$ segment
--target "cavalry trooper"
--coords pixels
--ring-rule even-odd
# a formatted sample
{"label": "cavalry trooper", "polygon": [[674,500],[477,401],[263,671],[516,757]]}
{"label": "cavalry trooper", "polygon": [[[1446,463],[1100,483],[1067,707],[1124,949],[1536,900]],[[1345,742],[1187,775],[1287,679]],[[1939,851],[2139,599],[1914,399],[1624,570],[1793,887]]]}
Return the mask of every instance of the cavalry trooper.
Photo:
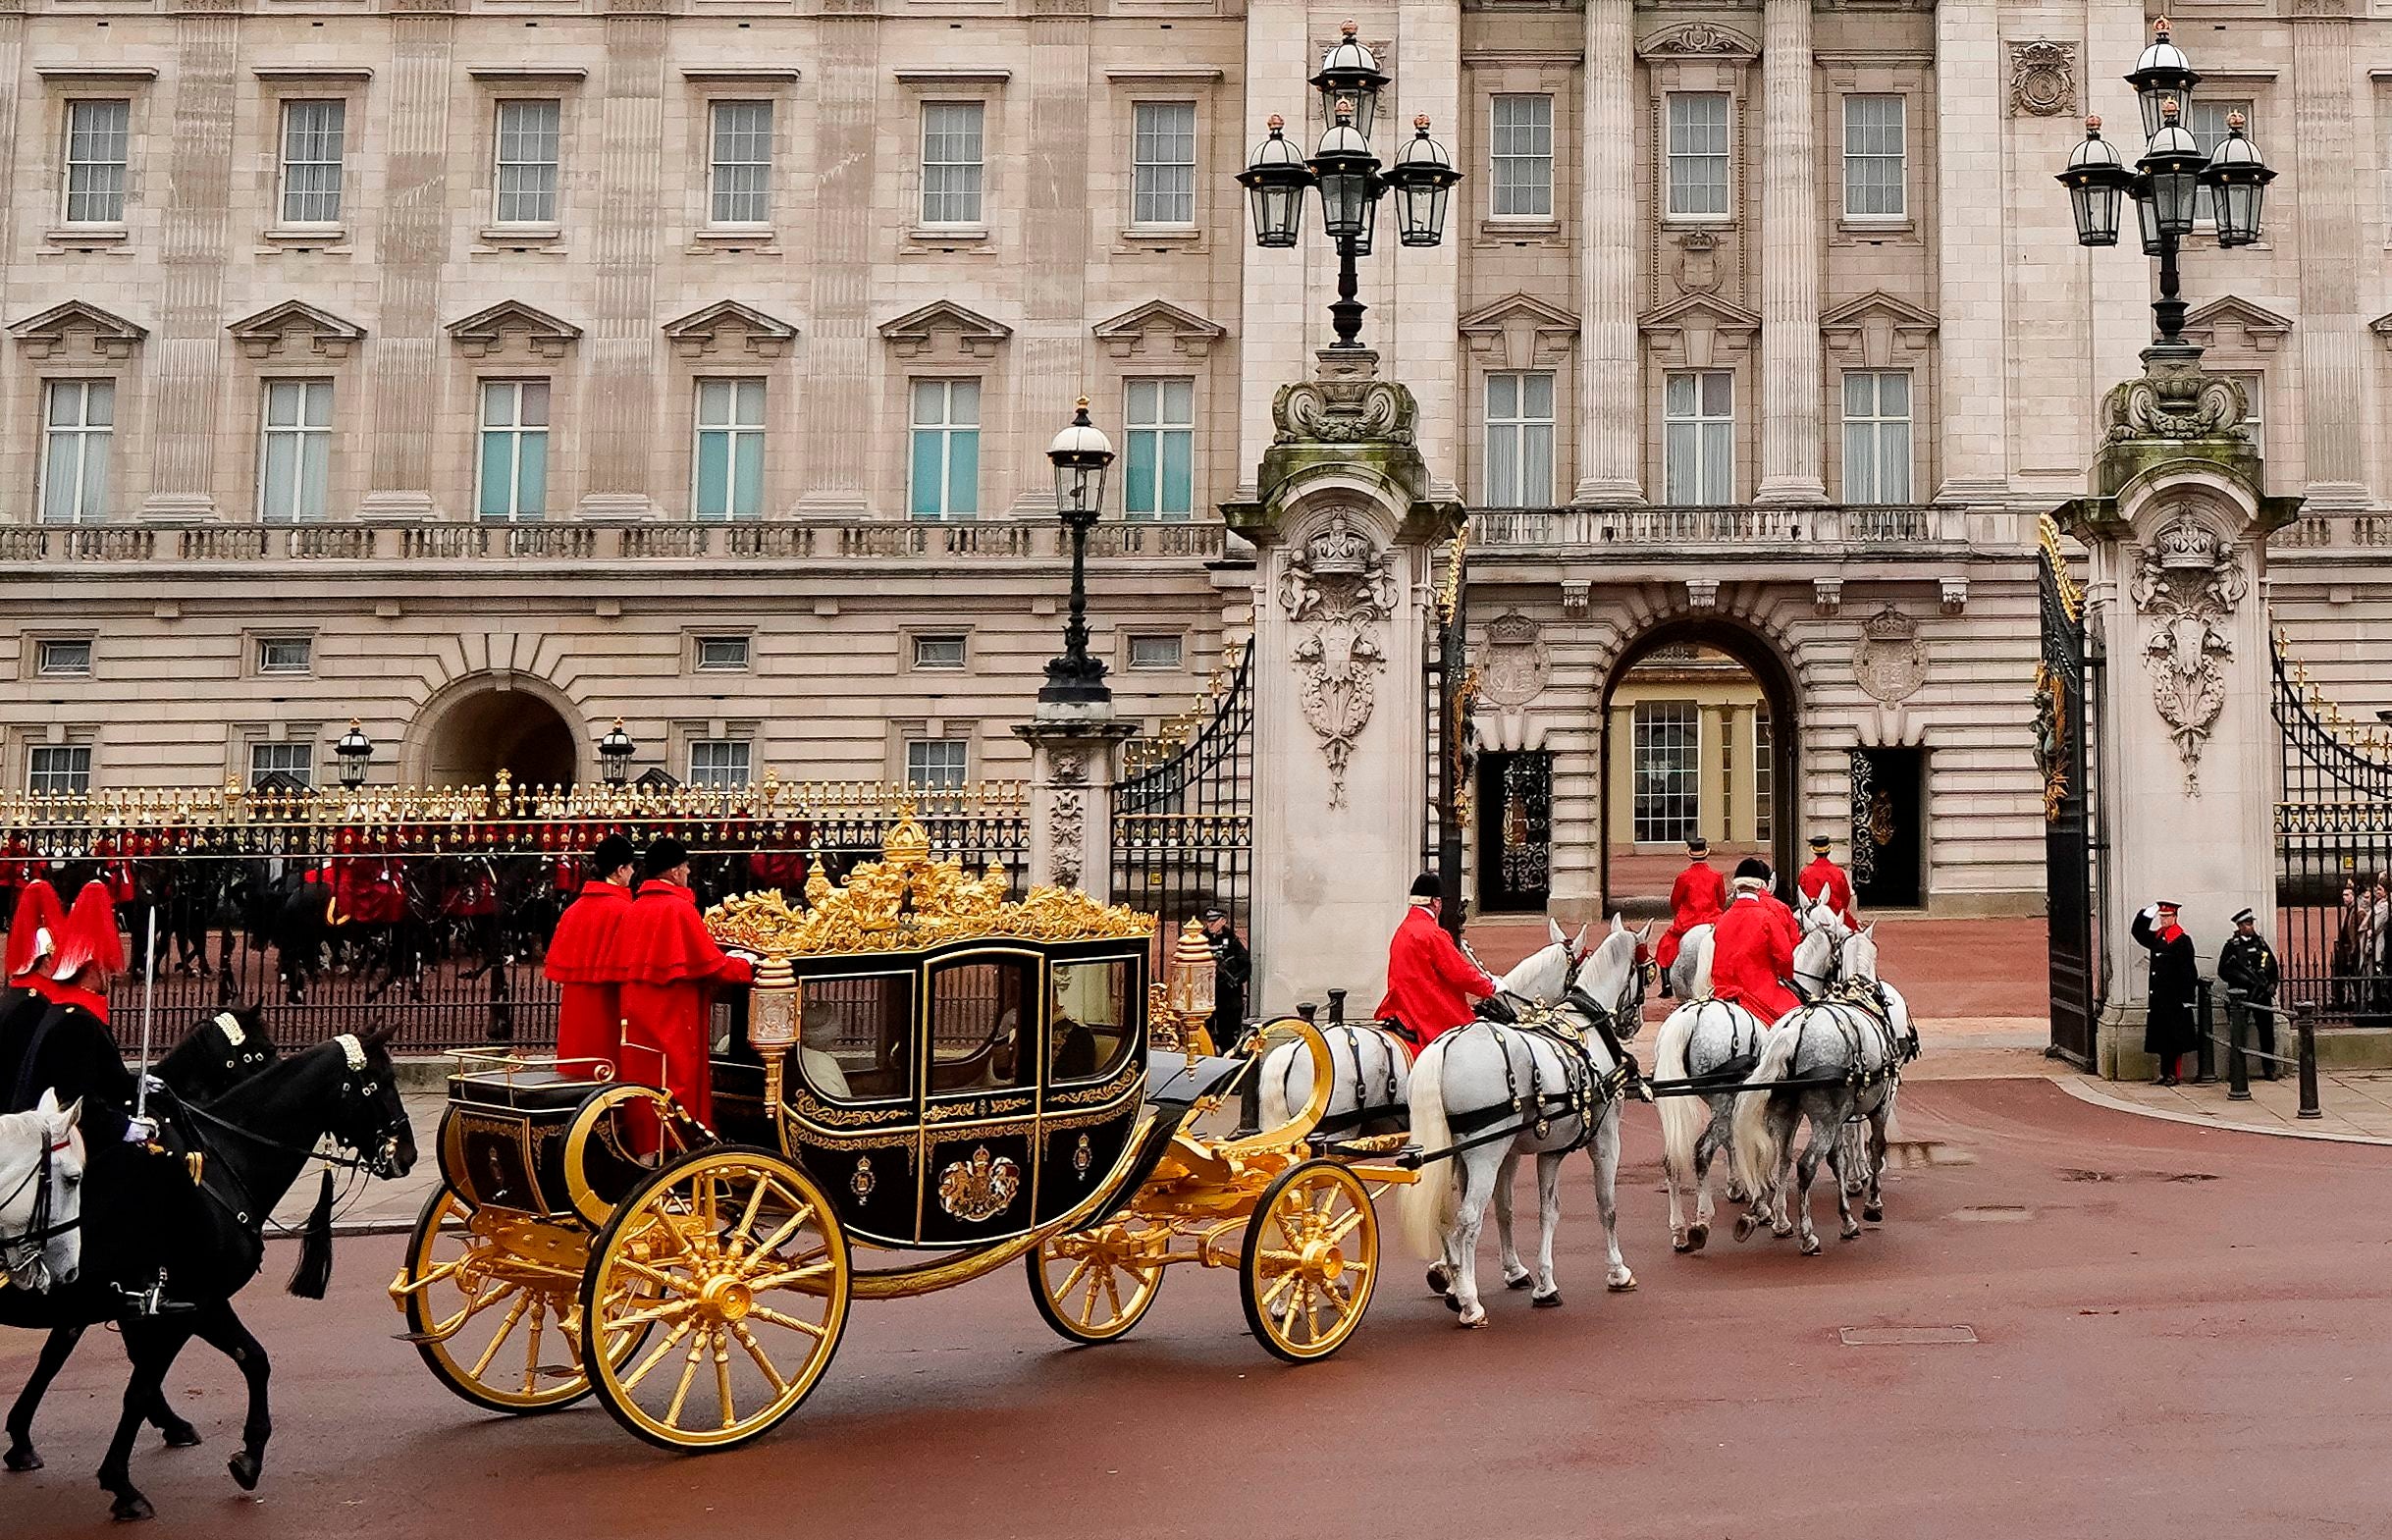
{"label": "cavalry trooper", "polygon": [[25,885],[8,929],[5,952],[5,990],[0,992],[0,1094],[4,1094],[22,1055],[22,1046],[51,1001],[46,965],[54,953],[65,920],[60,902],[47,880],[36,876]]}
{"label": "cavalry trooper", "polygon": [[[2248,1010],[2244,1007],[2272,1007],[2280,980],[2280,962],[2264,938],[2258,933],[2254,910],[2245,907],[2233,917],[2235,932],[2223,945],[2216,966],[2217,981],[2228,989],[2228,1014],[2236,1041],[2241,1039],[2242,1019],[2253,1018],[2259,1051],[2271,1056],[2276,1052],[2275,1014],[2272,1008]],[[2259,1059],[2258,1073],[2271,1081],[2277,1078],[2277,1065],[2272,1057]]]}
{"label": "cavalry trooper", "polygon": [[1685,934],[1696,927],[1714,923],[1727,905],[1727,886],[1719,871],[1710,864],[1708,841],[1701,835],[1687,838],[1688,866],[1674,879],[1670,897],[1673,922],[1656,946],[1654,957],[1665,996],[1672,991],[1668,976],[1680,950]]}
{"label": "cavalry trooper", "polygon": [[1789,910],[1768,891],[1773,877],[1767,863],[1748,857],[1737,865],[1732,883],[1732,896],[1714,926],[1712,982],[1716,998],[1741,1004],[1766,1026],[1779,1020],[1801,1003],[1789,985],[1799,929]]}
{"label": "cavalry trooper", "polygon": [[1387,991],[1376,1011],[1377,1020],[1387,1022],[1418,1051],[1445,1032],[1472,1021],[1471,1000],[1494,997],[1501,986],[1462,950],[1440,924],[1442,884],[1434,874],[1422,873],[1409,886],[1409,911],[1390,939]]}
{"label": "cavalry trooper", "polygon": [[563,1072],[595,1078],[598,1064],[613,1065],[619,1056],[621,1040],[621,989],[609,965],[618,929],[632,904],[631,880],[638,861],[633,844],[620,834],[610,834],[600,841],[590,860],[591,875],[559,918],[542,962],[546,977],[559,985],[557,1054]]}
{"label": "cavalry trooper", "polygon": [[1797,887],[1805,901],[1812,904],[1825,902],[1846,928],[1857,930],[1860,927],[1853,905],[1852,887],[1847,873],[1831,858],[1831,836],[1815,833],[1808,839],[1814,860],[1798,875]]}
{"label": "cavalry trooper", "polygon": [[690,887],[690,856],[683,842],[666,835],[651,843],[642,864],[646,876],[617,929],[607,971],[620,982],[622,1020],[621,1065],[624,1079],[665,1089],[700,1123],[711,1126],[710,1003],[717,986],[752,982],[752,969],[745,960],[725,954],[707,930]]}

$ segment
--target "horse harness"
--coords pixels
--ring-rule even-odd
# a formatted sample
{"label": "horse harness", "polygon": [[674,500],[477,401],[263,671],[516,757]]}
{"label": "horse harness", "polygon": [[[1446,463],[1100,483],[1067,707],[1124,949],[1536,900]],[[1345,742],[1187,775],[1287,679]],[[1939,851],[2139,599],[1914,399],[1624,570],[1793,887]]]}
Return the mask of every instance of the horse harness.
{"label": "horse harness", "polygon": [[[1330,1054],[1332,1085],[1336,1078],[1336,1050],[1338,1037],[1342,1036],[1353,1070],[1357,1101],[1353,1109],[1325,1114],[1316,1126],[1316,1137],[1348,1133],[1372,1120],[1397,1114],[1400,1109],[1395,1050],[1391,1042],[1387,1047],[1382,1104],[1369,1104],[1360,1050],[1362,1030],[1346,1023],[1322,1030],[1321,1035]],[[1283,1098],[1292,1103],[1295,1056],[1291,1056],[1283,1077]]]}
{"label": "horse harness", "polygon": [[[1453,1030],[1458,1034],[1483,1026],[1495,1035],[1506,1077],[1506,1099],[1491,1106],[1449,1114],[1448,1127],[1457,1138],[1453,1153],[1528,1131],[1539,1141],[1547,1139],[1556,1118],[1575,1118],[1578,1126],[1570,1141],[1550,1154],[1568,1154],[1591,1142],[1601,1113],[1640,1077],[1633,1059],[1613,1032],[1610,1012],[1573,985],[1562,1002],[1589,1024],[1583,1031],[1567,1020],[1559,1007],[1531,1004],[1524,1010],[1508,998],[1503,1003],[1515,1020],[1508,1022],[1482,1018]],[[1502,1031],[1506,1028],[1525,1036],[1543,1038],[1557,1048],[1565,1082],[1559,1089],[1547,1090],[1534,1049],[1528,1050],[1529,1086],[1523,1094]],[[1585,1030],[1591,1030],[1613,1054],[1613,1067],[1599,1076],[1593,1073],[1584,1046]]]}
{"label": "horse harness", "polygon": [[[1887,1084],[1898,1083],[1901,1066],[1920,1055],[1916,1027],[1897,1037],[1891,1027],[1891,1006],[1875,981],[1852,980],[1814,1004],[1850,1006],[1860,1012],[1879,1035],[1885,1061],[1872,1069],[1862,1063],[1860,1030],[1839,1012],[1829,1015],[1841,1037],[1850,1066],[1842,1082],[1857,1094]],[[1804,1026],[1813,1018],[1806,1016]]]}
{"label": "horse harness", "polygon": [[48,1269],[40,1255],[51,1240],[80,1228],[81,1218],[53,1223],[52,1175],[55,1155],[71,1147],[72,1132],[54,1141],[44,1136],[35,1163],[18,1186],[0,1197],[0,1208],[4,1208],[31,1184],[34,1189],[33,1202],[26,1230],[14,1237],[0,1238],[0,1288],[19,1283],[38,1291],[48,1284]]}

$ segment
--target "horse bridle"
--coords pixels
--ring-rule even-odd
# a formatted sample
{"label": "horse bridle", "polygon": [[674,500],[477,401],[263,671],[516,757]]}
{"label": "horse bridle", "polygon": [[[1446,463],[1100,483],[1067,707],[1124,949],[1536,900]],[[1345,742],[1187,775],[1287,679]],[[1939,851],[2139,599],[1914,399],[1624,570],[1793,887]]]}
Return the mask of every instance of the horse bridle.
{"label": "horse bridle", "polygon": [[51,1221],[54,1157],[72,1146],[74,1134],[71,1129],[54,1141],[45,1136],[34,1165],[17,1187],[0,1199],[0,1209],[14,1201],[29,1183],[36,1186],[27,1227],[19,1236],[0,1241],[0,1282],[22,1280],[29,1287],[43,1287],[35,1279],[48,1280],[49,1269],[40,1255],[51,1240],[81,1228],[81,1217],[55,1223]]}
{"label": "horse bridle", "polygon": [[1806,932],[1803,939],[1810,934],[1821,934],[1829,937],[1830,949],[1826,972],[1818,976],[1816,985],[1808,982],[1812,977],[1799,967],[1793,969],[1793,983],[1806,1002],[1825,998],[1828,988],[1834,981],[1846,935],[1839,928],[1830,927]]}

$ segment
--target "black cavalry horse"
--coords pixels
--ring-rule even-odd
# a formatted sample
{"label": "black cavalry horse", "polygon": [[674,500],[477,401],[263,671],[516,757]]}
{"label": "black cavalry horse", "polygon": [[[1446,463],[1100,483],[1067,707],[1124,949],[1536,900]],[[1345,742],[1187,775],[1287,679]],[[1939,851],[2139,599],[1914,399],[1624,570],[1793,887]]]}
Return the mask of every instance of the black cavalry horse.
{"label": "black cavalry horse", "polygon": [[[268,1034],[260,1007],[223,1011],[198,1025],[151,1072],[180,1103],[206,1105],[275,1061],[279,1051]],[[27,1472],[44,1465],[31,1441],[31,1422],[51,1383],[79,1345],[88,1326],[80,1322],[53,1327],[32,1372],[10,1410],[4,1427],[9,1441],[0,1462],[9,1472]],[[176,1414],[162,1394],[144,1413],[169,1448],[191,1448],[202,1441],[190,1423]]]}
{"label": "black cavalry horse", "polygon": [[[166,1255],[142,1254],[163,1227],[157,1214],[124,1202],[122,1195],[87,1186],[83,1222],[104,1254],[127,1256],[117,1278],[99,1278],[89,1269],[73,1284],[39,1296],[0,1291],[0,1323],[41,1330],[119,1319],[133,1367],[114,1437],[97,1474],[118,1519],[149,1518],[155,1510],[130,1479],[130,1458],[138,1427],[159,1401],[163,1379],[191,1336],[198,1336],[240,1364],[250,1394],[241,1449],[228,1466],[244,1491],[256,1487],[271,1431],[267,1354],[235,1313],[231,1301],[263,1264],[262,1227],[327,1137],[356,1155],[354,1164],[385,1180],[405,1176],[418,1155],[385,1042],[386,1033],[364,1037],[343,1036],[279,1061],[236,1086],[211,1106],[185,1108],[185,1122],[205,1163],[199,1194],[191,1202],[186,1243]],[[157,1261],[166,1263],[174,1296],[195,1309],[145,1316],[124,1316],[124,1291],[149,1288]]]}

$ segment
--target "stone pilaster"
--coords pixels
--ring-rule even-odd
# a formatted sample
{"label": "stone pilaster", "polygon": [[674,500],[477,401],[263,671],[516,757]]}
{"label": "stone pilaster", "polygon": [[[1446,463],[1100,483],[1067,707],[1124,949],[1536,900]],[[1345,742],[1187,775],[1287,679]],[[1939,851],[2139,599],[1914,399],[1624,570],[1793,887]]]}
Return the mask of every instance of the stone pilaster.
{"label": "stone pilaster", "polygon": [[[215,428],[225,402],[223,275],[227,264],[233,120],[240,19],[217,0],[183,0],[176,8],[177,67],[173,92],[170,174],[154,195],[163,203],[162,297],[152,345],[150,394],[153,404],[150,491],[140,511],[148,518],[209,518],[215,516]],[[165,128],[166,103],[153,104],[154,127]]]}
{"label": "stone pilaster", "polygon": [[586,334],[589,470],[580,506],[584,513],[616,518],[650,517],[659,510],[652,459],[659,442],[658,424],[683,420],[691,405],[660,397],[662,352],[655,299],[661,235],[663,121],[666,26],[662,0],[609,0],[601,124],[599,220],[593,236],[597,299]]}
{"label": "stone pilaster", "polygon": [[[1437,497],[1457,497],[1463,425],[1469,416],[1467,384],[1457,368],[1461,250],[1468,236],[1450,218],[1444,242],[1433,248],[1403,248],[1394,238],[1395,201],[1392,195],[1381,204],[1377,261],[1389,282],[1365,321],[1364,342],[1376,336],[1393,339],[1391,372],[1414,388],[1420,408],[1418,446]],[[1382,107],[1372,145],[1382,161],[1391,161],[1413,136],[1413,116],[1429,115],[1433,133],[1457,153],[1473,133],[1461,118],[1461,8],[1451,0],[1400,0],[1397,24],[1395,112]],[[1458,195],[1448,207],[1460,210],[1465,201]]]}
{"label": "stone pilaster", "polygon": [[[1239,472],[1242,496],[1252,489],[1249,479],[1273,440],[1271,398],[1280,385],[1303,373],[1304,345],[1318,304],[1325,304],[1327,292],[1319,288],[1315,254],[1327,245],[1317,235],[1317,199],[1307,199],[1304,239],[1293,249],[1265,250],[1252,246],[1252,230],[1242,187],[1240,212],[1232,232],[1241,251]],[[1249,5],[1246,9],[1245,99],[1248,116],[1239,138],[1241,158],[1265,136],[1265,121],[1275,113],[1287,120],[1287,137],[1308,156],[1320,133],[1315,94],[1305,81],[1318,66],[1303,3]],[[1334,254],[1327,271],[1334,280]]]}
{"label": "stone pilaster", "polygon": [[2364,76],[2354,69],[2352,26],[2346,7],[2322,0],[2294,8],[2292,24],[2295,119],[2291,198],[2277,191],[2277,218],[2283,218],[2289,201],[2298,223],[2300,324],[2293,332],[2299,348],[2309,502],[2320,509],[2366,507],[2365,419],[2370,372],[2364,354],[2368,339],[2360,306],[2363,179],[2354,172],[2371,160],[2358,151],[2353,91]]}
{"label": "stone pilaster", "polygon": [[1641,352],[1637,323],[1639,210],[1632,155],[1596,152],[1601,147],[1633,144],[1637,117],[1632,0],[1586,0],[1580,168],[1580,323],[1575,503],[1643,502],[1639,469]]}
{"label": "stone pilaster", "polygon": [[[1087,388],[1090,314],[1086,296],[1090,245],[1090,21],[1088,0],[1042,0],[1030,20],[1030,128],[1025,190],[1022,311],[1012,347],[1019,385],[1013,407],[1015,515],[1052,515],[1055,509],[1053,476],[1043,453],[1055,431],[1070,421],[1073,402]],[[1118,430],[1122,402],[1096,401],[1097,416]]]}
{"label": "stone pilaster", "polygon": [[1767,0],[1762,63],[1763,122],[1758,160],[1762,182],[1761,242],[1761,472],[1754,500],[1761,503],[1824,503],[1822,442],[1823,392],[1819,323],[1820,225],[1819,172],[1812,95],[1814,76],[1811,0]]}
{"label": "stone pilaster", "polygon": [[1108,709],[1100,714],[1018,724],[1013,731],[1032,746],[1029,881],[1081,889],[1100,902],[1112,902],[1111,790],[1118,781],[1123,748],[1141,729],[1139,721],[1113,718]]}
{"label": "stone pilaster", "polygon": [[806,485],[798,506],[805,514],[861,515],[869,506],[868,457],[875,452],[901,453],[900,443],[858,429],[852,404],[873,401],[874,348],[879,343],[871,320],[873,231],[880,213],[874,205],[878,79],[878,19],[872,14],[847,14],[848,8],[825,6],[819,23],[815,146],[805,160],[817,169],[813,226],[808,230],[810,300],[800,365]]}
{"label": "stone pilaster", "polygon": [[379,213],[377,331],[370,350],[371,459],[369,488],[360,509],[367,517],[425,518],[435,515],[434,469],[448,341],[437,306],[453,225],[448,178],[454,66],[452,18],[443,0],[403,0],[394,8],[391,81],[381,109],[388,146],[385,185],[410,195],[386,199]]}
{"label": "stone pilaster", "polygon": [[1943,478],[1935,496],[1939,502],[1999,496],[2008,490],[2006,400],[2004,201],[1986,190],[2004,186],[2000,8],[1990,0],[1941,0],[1937,9],[1938,237],[1940,380],[1955,384],[1938,393]]}

